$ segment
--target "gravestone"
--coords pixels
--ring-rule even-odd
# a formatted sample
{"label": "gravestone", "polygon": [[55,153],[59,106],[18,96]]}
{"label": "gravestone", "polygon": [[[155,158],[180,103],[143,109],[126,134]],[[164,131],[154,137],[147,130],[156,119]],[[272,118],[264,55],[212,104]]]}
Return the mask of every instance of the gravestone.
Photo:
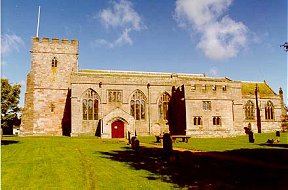
{"label": "gravestone", "polygon": [[137,138],[134,142],[134,150],[137,152],[139,152],[140,148],[140,142]]}
{"label": "gravestone", "polygon": [[173,153],[172,140],[170,134],[166,133],[163,136],[163,154],[164,158],[168,159],[172,154]]}
{"label": "gravestone", "polygon": [[131,139],[131,147],[134,151],[135,149],[135,142],[137,139],[137,137],[133,136]]}
{"label": "gravestone", "polygon": [[249,143],[254,143],[255,139],[254,138],[254,134],[251,130],[248,134],[249,139]]}

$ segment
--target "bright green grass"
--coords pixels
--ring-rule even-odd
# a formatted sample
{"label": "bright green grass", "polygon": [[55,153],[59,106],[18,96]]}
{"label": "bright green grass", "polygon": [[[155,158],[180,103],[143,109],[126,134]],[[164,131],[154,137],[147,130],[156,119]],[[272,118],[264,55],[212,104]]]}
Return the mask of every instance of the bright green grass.
{"label": "bright green grass", "polygon": [[148,180],[147,177],[151,172],[144,170],[135,170],[127,163],[114,161],[100,152],[113,152],[113,150],[122,150],[128,147],[125,143],[114,140],[103,140],[92,137],[81,137],[77,138],[59,137],[5,137],[3,142],[12,141],[19,142],[1,146],[2,150],[2,189],[98,189],[135,189],[136,186],[139,189],[169,189],[174,185],[160,180]]}
{"label": "bright green grass", "polygon": [[[129,161],[119,161],[118,156],[124,155],[114,151],[124,152],[128,155],[134,155],[129,153],[130,149],[126,143],[115,140],[104,140],[93,137],[79,137],[75,138],[63,137],[5,137],[3,143],[6,144],[1,146],[2,150],[2,171],[2,189],[101,189],[171,189],[175,188],[175,184],[163,181],[160,173],[153,173],[148,170],[142,169],[137,170],[131,166],[130,159],[125,158]],[[274,133],[266,134],[255,134],[256,143],[248,143],[248,136],[242,136],[231,138],[191,138],[188,143],[174,143],[173,146],[195,150],[210,151],[222,151],[236,149],[256,149],[269,148],[273,149],[278,147],[260,146],[269,139],[276,138]],[[155,144],[155,136],[148,137],[139,137],[140,143],[147,142],[145,143]],[[281,133],[280,144],[288,144],[288,134]],[[153,176],[154,180],[149,180],[148,176]]]}
{"label": "bright green grass", "polygon": [[[256,143],[249,143],[248,138],[248,136],[244,135],[235,137],[227,138],[190,138],[188,143],[180,142],[173,143],[173,147],[182,148],[193,150],[208,151],[222,151],[240,149],[244,149],[267,148],[271,148],[273,147],[268,146],[263,146],[264,143],[266,143],[267,139],[276,139],[275,133],[262,133],[260,134],[254,134],[255,142]],[[144,137],[138,137],[141,143],[157,144],[161,146],[161,144],[159,143],[155,143],[156,139],[155,136],[148,136]],[[281,133],[280,140],[280,144],[288,144],[288,133]],[[278,147],[274,147],[273,148],[277,148]]]}

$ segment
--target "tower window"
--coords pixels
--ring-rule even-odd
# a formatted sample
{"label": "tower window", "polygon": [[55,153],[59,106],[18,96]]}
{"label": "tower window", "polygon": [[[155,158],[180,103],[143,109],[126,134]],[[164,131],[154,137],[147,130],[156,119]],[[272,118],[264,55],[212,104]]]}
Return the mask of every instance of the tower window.
{"label": "tower window", "polygon": [[51,111],[51,113],[54,113],[55,109],[55,105],[52,103],[50,107]]}
{"label": "tower window", "polygon": [[56,68],[57,66],[57,60],[55,56],[52,60],[52,68]]}

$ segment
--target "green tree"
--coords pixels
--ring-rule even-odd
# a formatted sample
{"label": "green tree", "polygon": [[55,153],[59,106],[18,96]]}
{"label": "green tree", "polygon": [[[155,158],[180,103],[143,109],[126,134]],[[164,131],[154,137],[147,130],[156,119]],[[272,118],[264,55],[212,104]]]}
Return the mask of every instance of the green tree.
{"label": "green tree", "polygon": [[13,85],[9,83],[8,79],[2,79],[1,77],[1,127],[3,130],[3,134],[12,133],[13,129],[13,125],[18,125],[20,124],[20,120],[18,116],[20,112],[20,108],[18,107],[20,96],[20,91],[21,85],[19,84],[15,84]]}

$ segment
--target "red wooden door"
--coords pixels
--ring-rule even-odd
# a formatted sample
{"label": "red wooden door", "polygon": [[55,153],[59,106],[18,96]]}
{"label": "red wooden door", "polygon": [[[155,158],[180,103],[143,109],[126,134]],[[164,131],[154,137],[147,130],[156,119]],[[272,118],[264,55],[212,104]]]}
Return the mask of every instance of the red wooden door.
{"label": "red wooden door", "polygon": [[124,123],[122,121],[118,120],[114,122],[111,125],[112,138],[124,138]]}

